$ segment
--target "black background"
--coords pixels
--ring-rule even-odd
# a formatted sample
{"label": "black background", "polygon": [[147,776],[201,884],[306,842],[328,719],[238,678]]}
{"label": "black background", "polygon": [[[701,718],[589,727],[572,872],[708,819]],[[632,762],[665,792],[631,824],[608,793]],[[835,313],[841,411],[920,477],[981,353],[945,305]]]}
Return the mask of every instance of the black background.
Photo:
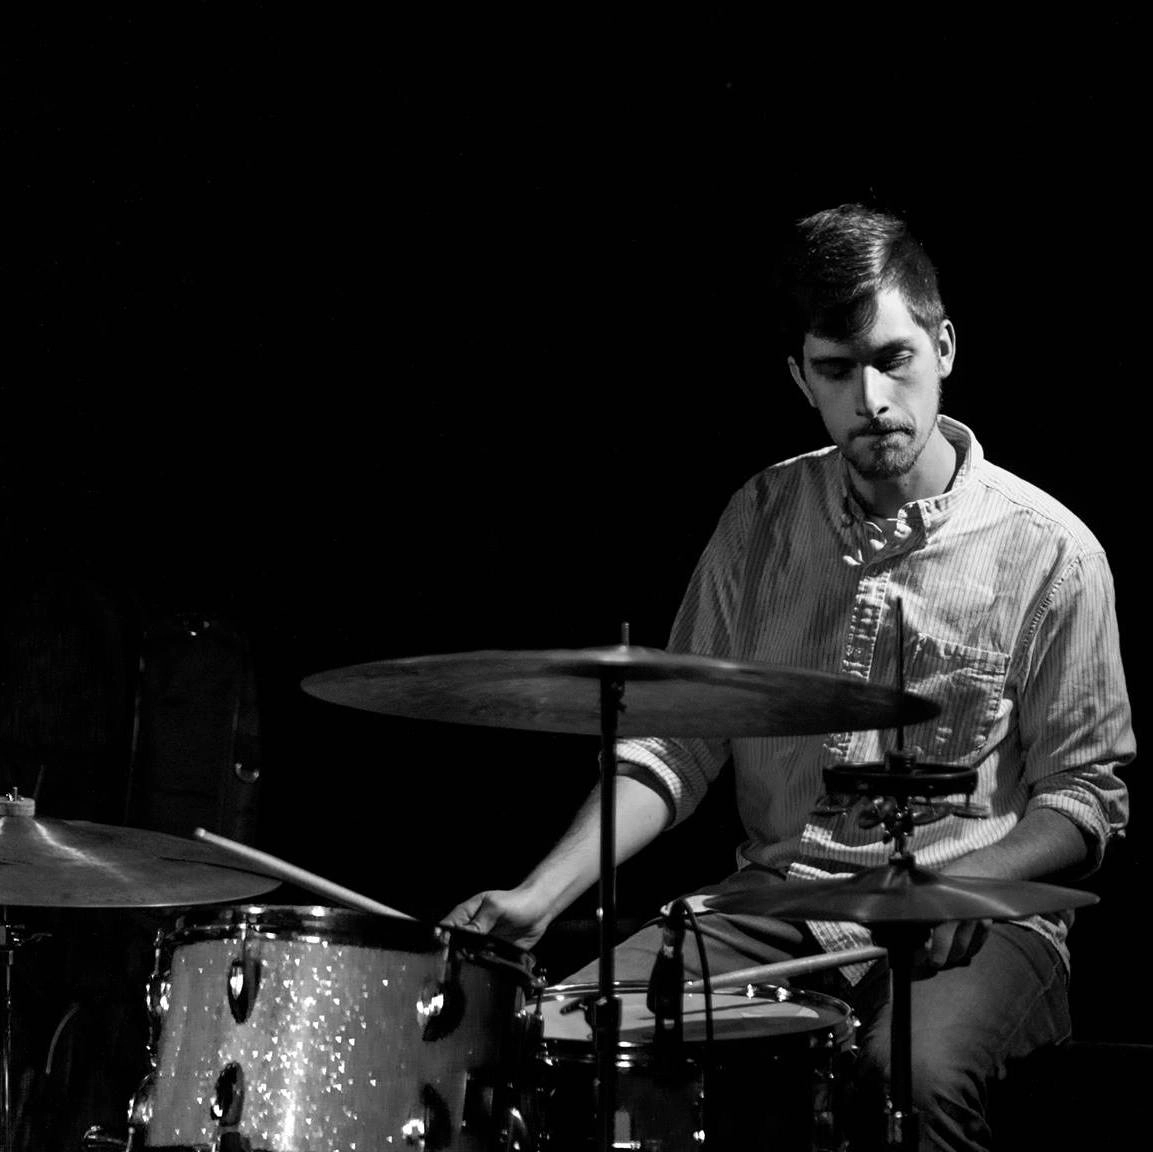
{"label": "black background", "polygon": [[[974,427],[989,457],[1053,493],[1090,524],[1113,559],[1131,692],[1141,712],[1138,455],[1143,451],[1148,210],[1139,157],[1145,130],[1134,28],[1123,22],[966,30],[935,22],[832,46],[827,29],[756,28],[716,52],[688,25],[674,47],[615,29],[433,29],[416,38],[357,9],[191,4],[49,14],[10,29],[3,46],[4,358],[0,451],[4,573],[65,572],[136,606],[228,618],[252,640],[264,748],[260,846],[409,913],[432,917],[479,888],[513,884],[563,828],[596,777],[596,740],[392,720],[316,702],[298,690],[302,675],[369,659],[492,648],[546,649],[614,644],[626,619],[635,643],[661,648],[689,570],[730,492],[765,463],[824,444],[824,432],[789,380],[775,337],[767,287],[779,236],[795,216],[858,197],[905,214],[936,259],[960,346],[945,409]],[[1097,882],[1105,899],[1083,915],[1083,1030],[1146,1040],[1147,1009],[1110,1010],[1125,987],[1124,926],[1144,884],[1147,822],[1136,765],[1128,776],[1136,801],[1130,839]],[[725,803],[710,800],[698,816],[621,870],[621,912],[629,917],[729,866],[734,829]]]}

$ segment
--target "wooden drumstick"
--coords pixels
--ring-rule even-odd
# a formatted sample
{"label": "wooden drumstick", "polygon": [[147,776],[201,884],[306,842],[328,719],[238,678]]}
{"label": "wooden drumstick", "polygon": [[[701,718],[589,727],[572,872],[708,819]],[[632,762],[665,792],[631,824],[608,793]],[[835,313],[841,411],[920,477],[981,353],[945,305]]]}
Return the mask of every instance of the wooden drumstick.
{"label": "wooden drumstick", "polygon": [[[880,959],[888,954],[884,948],[873,946],[864,946],[859,948],[801,958],[721,973],[711,978],[709,982],[714,989],[739,984],[755,984],[831,968]],[[685,983],[685,991],[689,993],[703,991],[707,982],[699,978]]]}
{"label": "wooden drumstick", "polygon": [[373,914],[390,916],[410,920],[415,918],[265,853],[197,827],[194,832],[194,836],[223,850],[252,865],[261,873],[274,876],[331,899],[336,903]]}

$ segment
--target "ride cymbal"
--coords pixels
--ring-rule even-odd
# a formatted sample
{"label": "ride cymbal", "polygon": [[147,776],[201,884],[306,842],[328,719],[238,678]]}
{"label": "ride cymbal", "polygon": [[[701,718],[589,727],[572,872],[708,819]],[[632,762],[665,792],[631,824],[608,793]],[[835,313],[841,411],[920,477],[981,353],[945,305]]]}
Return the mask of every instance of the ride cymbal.
{"label": "ride cymbal", "polygon": [[619,736],[731,737],[797,735],[891,727],[920,722],[938,714],[940,706],[921,697],[849,677],[756,663],[741,663],[625,645],[599,649],[536,651],[491,651],[414,657],[360,664],[311,675],[302,681],[303,690],[319,699],[380,714],[483,726],[582,734],[601,733],[601,681],[618,679],[625,685],[617,729]]}

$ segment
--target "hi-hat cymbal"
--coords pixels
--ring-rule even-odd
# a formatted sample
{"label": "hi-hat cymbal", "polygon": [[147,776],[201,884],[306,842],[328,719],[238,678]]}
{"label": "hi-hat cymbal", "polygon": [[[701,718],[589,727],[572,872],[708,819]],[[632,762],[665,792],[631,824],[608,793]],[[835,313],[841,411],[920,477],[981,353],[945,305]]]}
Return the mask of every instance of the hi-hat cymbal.
{"label": "hi-hat cymbal", "polygon": [[599,649],[536,651],[488,651],[395,659],[340,668],[306,677],[301,688],[321,700],[388,715],[485,726],[597,735],[601,730],[600,681],[616,678],[626,684],[617,733],[622,736],[755,736],[796,735],[890,727],[919,722],[937,715],[940,706],[920,697],[853,678],[763,664],[741,663],[625,645]]}
{"label": "hi-hat cymbal", "polygon": [[0,815],[0,906],[96,908],[102,907],[143,908],[234,902],[271,890],[281,882],[276,878],[236,869],[224,854],[206,845],[153,831],[78,821],[65,821],[26,815]]}
{"label": "hi-hat cymbal", "polygon": [[902,864],[892,864],[847,877],[826,880],[756,883],[752,875],[748,886],[706,897],[706,907],[729,913],[767,915],[786,920],[825,920],[880,924],[921,923],[928,925],[954,920],[1008,920],[1095,904],[1099,898],[1091,893],[1043,883],[945,875]]}

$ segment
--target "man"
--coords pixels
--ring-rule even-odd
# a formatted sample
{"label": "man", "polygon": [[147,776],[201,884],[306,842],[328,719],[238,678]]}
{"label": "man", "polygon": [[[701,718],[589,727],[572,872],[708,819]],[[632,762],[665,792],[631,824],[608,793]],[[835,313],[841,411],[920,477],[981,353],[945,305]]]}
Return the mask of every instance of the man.
{"label": "man", "polygon": [[[672,631],[669,650],[815,670],[893,686],[901,663],[907,688],[941,705],[939,717],[906,729],[905,741],[922,762],[979,770],[973,802],[985,818],[950,813],[916,828],[911,845],[919,866],[941,873],[1018,880],[1080,876],[1099,866],[1105,846],[1127,821],[1127,792],[1116,772],[1134,753],[1108,564],[1099,543],[1078,519],[1046,494],[986,461],[978,441],[966,427],[939,414],[941,383],[953,369],[957,335],[942,306],[934,268],[902,221],[852,204],[801,220],[783,275],[791,376],[836,445],[767,468],[733,496],[694,573]],[[757,882],[794,884],[884,866],[892,849],[862,807],[823,804],[823,768],[880,761],[896,744],[894,730],[723,740],[636,739],[620,742],[617,793],[619,859],[627,858],[691,811],[730,753],[735,767],[737,801],[747,837],[740,850],[741,872],[708,890],[723,893]],[[913,993],[913,1089],[923,1148],[989,1148],[986,1088],[1014,1060],[1068,1037],[1066,913],[992,925],[968,920],[928,928]],[[596,879],[598,808],[595,794],[554,850],[515,890],[483,892],[455,908],[447,919],[532,946],[555,916]],[[865,927],[840,923],[786,924],[769,916],[705,912],[697,899],[711,973],[869,942]],[[823,986],[851,1003],[860,1021],[858,1078],[868,1105],[855,1148],[884,1142],[880,1095],[889,1060],[888,984],[884,963],[847,968]],[[617,978],[642,981],[650,974],[662,934],[654,924],[617,948]],[[571,979],[595,981],[595,966]]]}

